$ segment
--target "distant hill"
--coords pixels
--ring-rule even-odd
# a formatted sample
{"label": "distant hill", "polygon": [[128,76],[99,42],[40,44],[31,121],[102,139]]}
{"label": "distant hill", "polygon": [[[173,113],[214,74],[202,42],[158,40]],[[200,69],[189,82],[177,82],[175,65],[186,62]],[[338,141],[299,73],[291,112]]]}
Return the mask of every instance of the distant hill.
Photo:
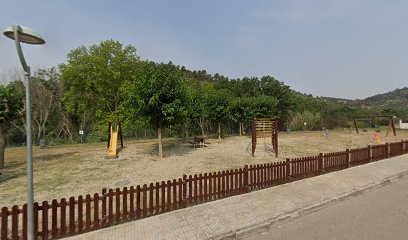
{"label": "distant hill", "polygon": [[392,108],[395,109],[408,110],[408,88],[404,88],[395,90],[382,94],[375,95],[362,100],[355,100],[366,106],[369,107],[380,109]]}
{"label": "distant hill", "polygon": [[381,94],[379,94],[360,100],[354,100],[338,98],[319,96],[314,96],[310,94],[305,94],[297,91],[293,91],[295,95],[303,97],[307,99],[313,99],[322,101],[326,102],[339,103],[356,106],[359,106],[365,108],[381,110],[387,109],[391,109],[408,110],[408,88],[406,87],[400,89],[396,89],[392,91]]}

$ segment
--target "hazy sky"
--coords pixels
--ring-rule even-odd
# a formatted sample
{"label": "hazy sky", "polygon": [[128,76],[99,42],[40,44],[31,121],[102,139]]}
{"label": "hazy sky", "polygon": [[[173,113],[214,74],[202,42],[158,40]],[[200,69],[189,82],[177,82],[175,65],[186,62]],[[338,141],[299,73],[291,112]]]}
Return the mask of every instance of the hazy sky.
{"label": "hazy sky", "polygon": [[[195,70],[205,69],[210,73],[219,73],[232,78],[241,78],[245,76],[256,76],[271,75],[288,85],[295,90],[316,95],[347,98],[363,98],[376,94],[407,86],[408,60],[408,1],[400,0],[326,0],[224,1],[220,0],[184,1],[171,0],[153,1],[95,1],[63,0],[12,1],[0,0],[0,31],[14,23],[30,27],[42,35],[48,43],[41,46],[23,45],[27,63],[33,67],[50,67],[66,61],[66,56],[69,51],[81,45],[87,46],[98,43],[102,40],[112,39],[136,46],[140,58],[163,62],[171,61]],[[20,66],[13,42],[2,35],[0,39],[0,74]]]}

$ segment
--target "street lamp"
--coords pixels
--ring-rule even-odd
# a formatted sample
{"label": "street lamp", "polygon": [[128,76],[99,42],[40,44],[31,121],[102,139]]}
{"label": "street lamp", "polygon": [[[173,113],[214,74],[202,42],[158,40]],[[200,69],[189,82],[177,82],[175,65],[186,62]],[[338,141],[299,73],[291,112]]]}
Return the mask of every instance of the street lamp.
{"label": "street lamp", "polygon": [[22,26],[16,25],[12,25],[4,30],[4,35],[9,38],[15,40],[17,50],[20,61],[24,70],[25,81],[26,99],[26,114],[27,156],[27,229],[27,233],[28,239],[34,239],[34,224],[33,203],[34,199],[33,182],[33,172],[32,149],[32,116],[31,105],[30,82],[30,68],[27,64],[24,58],[20,42],[31,44],[45,44],[44,40],[39,34],[28,28]]}

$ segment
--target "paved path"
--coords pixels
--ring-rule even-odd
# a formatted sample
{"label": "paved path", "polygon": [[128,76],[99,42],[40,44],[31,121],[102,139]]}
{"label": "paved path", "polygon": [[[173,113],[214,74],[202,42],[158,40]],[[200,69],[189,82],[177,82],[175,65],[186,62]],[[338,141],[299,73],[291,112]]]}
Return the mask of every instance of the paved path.
{"label": "paved path", "polygon": [[353,196],[357,193],[387,183],[408,173],[408,155],[405,155],[344,170],[282,185],[267,189],[203,204],[119,225],[72,237],[71,239],[203,239],[234,239],[260,229],[269,227],[272,223],[310,211],[320,206]]}
{"label": "paved path", "polygon": [[378,240],[408,240],[408,176],[404,176],[403,178],[380,188],[374,189],[354,198],[331,205],[316,212],[286,221],[281,222],[273,225],[266,231],[261,232],[255,235],[242,238],[248,240],[276,240],[280,239],[291,240],[326,240],[333,239]]}

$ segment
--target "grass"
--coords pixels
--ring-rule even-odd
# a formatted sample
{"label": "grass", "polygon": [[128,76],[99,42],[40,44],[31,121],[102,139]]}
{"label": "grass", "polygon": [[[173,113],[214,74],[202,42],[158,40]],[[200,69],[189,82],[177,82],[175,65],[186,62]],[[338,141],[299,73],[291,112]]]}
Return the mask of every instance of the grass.
{"label": "grass", "polygon": [[[241,167],[247,164],[256,164],[283,160],[287,158],[315,155],[321,152],[329,152],[342,151],[348,148],[364,147],[372,143],[374,129],[357,134],[348,129],[343,130],[330,131],[328,140],[325,139],[325,135],[320,132],[292,132],[291,134],[279,133],[279,158],[275,158],[269,147],[270,140],[261,138],[258,141],[255,157],[251,157],[251,140],[250,136],[236,137],[229,137],[221,140],[215,139],[209,139],[208,147],[202,148],[193,148],[177,139],[165,140],[165,158],[160,161],[157,157],[157,144],[155,140],[139,140],[125,141],[125,148],[120,153],[118,159],[106,159],[107,152],[105,143],[101,143],[52,146],[46,149],[34,148],[34,178],[35,198],[38,202],[66,197],[90,194],[101,191],[102,187],[114,188],[180,178],[184,174],[195,174]],[[0,207],[25,204],[26,194],[26,178],[25,147],[12,147],[6,149],[6,167],[1,171],[0,180]],[[408,131],[398,131],[396,136],[383,136],[382,142],[390,142],[408,139]],[[385,135],[385,131],[381,131],[380,135]]]}

